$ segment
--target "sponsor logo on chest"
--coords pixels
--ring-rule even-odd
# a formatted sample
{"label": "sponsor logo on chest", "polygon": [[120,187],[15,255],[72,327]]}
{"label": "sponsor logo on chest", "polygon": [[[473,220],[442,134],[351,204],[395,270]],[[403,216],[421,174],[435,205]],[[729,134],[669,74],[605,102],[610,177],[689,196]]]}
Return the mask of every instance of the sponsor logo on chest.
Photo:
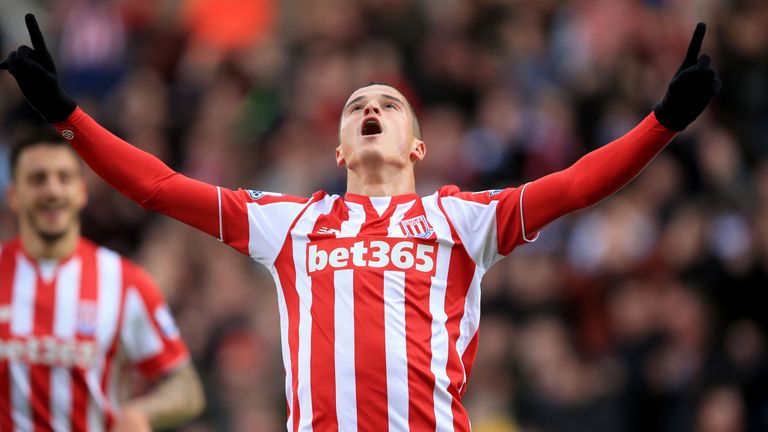
{"label": "sponsor logo on chest", "polygon": [[66,367],[78,367],[87,368],[93,365],[98,357],[99,353],[96,342],[92,341],[64,340],[50,336],[41,336],[39,337],[19,337],[7,339],[0,338],[0,360],[17,361],[31,364]]}
{"label": "sponsor logo on chest", "polygon": [[427,273],[433,273],[437,244],[394,238],[368,239],[359,237],[355,238],[338,239],[310,242],[307,246],[307,273],[311,275],[318,272],[349,269],[373,269],[403,271],[417,271]]}

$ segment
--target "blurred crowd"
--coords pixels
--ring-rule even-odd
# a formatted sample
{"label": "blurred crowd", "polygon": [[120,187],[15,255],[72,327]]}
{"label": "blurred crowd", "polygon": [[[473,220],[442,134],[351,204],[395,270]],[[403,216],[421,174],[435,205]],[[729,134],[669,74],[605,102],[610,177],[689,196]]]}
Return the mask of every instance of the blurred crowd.
{"label": "blurred crowd", "polygon": [[[680,63],[697,20],[709,23],[704,46],[724,84],[721,93],[694,125],[683,133],[623,191],[591,208],[566,217],[545,228],[537,242],[520,248],[490,271],[484,279],[480,344],[465,402],[476,432],[537,431],[682,431],[727,432],[768,430],[768,14],[765,0],[0,0],[0,44],[3,54],[26,40],[22,14],[35,11],[50,40],[65,87],[85,110],[118,135],[191,177],[232,188],[253,188],[305,196],[320,189],[343,194],[346,174],[333,163],[341,106],[354,89],[370,81],[386,81],[398,87],[414,104],[424,131],[428,157],[416,168],[419,193],[430,194],[439,185],[453,183],[468,191],[515,186],[568,166],[585,153],[621,136],[649,113]],[[175,221],[142,211],[89,172],[90,203],[83,216],[85,236],[126,254],[147,268],[164,290],[206,385],[209,403],[205,416],[180,431],[284,431],[285,403],[276,294],[269,274],[236,252]],[[0,75],[0,160],[6,160],[9,142],[40,124],[7,74]],[[14,219],[4,202],[0,204],[0,240],[15,235]],[[8,184],[7,164],[1,163],[0,186]]]}

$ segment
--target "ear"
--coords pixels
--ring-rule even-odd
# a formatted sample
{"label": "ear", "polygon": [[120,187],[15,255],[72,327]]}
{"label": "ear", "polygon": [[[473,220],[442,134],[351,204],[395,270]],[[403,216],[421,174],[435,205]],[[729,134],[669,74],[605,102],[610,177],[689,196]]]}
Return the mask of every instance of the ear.
{"label": "ear", "polygon": [[6,201],[10,209],[16,214],[18,210],[18,203],[17,194],[14,186],[12,184],[6,187]]}
{"label": "ear", "polygon": [[341,150],[341,146],[340,145],[336,148],[335,153],[335,157],[338,168],[346,165],[346,162],[343,154]]}
{"label": "ear", "polygon": [[410,153],[410,158],[413,163],[417,162],[422,161],[426,154],[426,146],[424,142],[415,138],[414,142],[414,146]]}

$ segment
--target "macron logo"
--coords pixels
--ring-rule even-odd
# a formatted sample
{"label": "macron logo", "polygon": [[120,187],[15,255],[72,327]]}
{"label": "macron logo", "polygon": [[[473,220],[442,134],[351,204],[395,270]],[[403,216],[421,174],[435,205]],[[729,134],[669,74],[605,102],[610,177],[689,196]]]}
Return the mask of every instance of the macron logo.
{"label": "macron logo", "polygon": [[341,231],[337,229],[324,227],[322,227],[317,230],[318,233],[325,234],[334,234],[338,235],[341,234]]}

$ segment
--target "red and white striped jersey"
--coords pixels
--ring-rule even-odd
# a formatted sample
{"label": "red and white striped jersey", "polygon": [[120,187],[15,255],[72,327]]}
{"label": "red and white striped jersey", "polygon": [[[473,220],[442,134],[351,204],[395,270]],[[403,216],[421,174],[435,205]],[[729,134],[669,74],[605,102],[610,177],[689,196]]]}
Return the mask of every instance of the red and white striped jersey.
{"label": "red and white striped jersey", "polygon": [[101,431],[109,429],[119,408],[123,380],[126,366],[133,366],[149,377],[165,373],[187,361],[189,355],[160,292],[143,271],[114,252],[81,238],[74,254],[61,262],[34,261],[24,251],[17,237],[3,245],[0,251],[0,431]]}
{"label": "red and white striped jersey", "polygon": [[288,413],[287,430],[300,431],[469,431],[471,425],[461,402],[476,352],[480,311],[480,280],[489,267],[526,240],[521,203],[525,187],[479,192],[462,192],[450,185],[425,198],[413,194],[390,197],[370,197],[348,194],[344,197],[318,192],[308,199],[259,191],[218,189],[220,239],[269,268],[275,280],[278,294]]}

